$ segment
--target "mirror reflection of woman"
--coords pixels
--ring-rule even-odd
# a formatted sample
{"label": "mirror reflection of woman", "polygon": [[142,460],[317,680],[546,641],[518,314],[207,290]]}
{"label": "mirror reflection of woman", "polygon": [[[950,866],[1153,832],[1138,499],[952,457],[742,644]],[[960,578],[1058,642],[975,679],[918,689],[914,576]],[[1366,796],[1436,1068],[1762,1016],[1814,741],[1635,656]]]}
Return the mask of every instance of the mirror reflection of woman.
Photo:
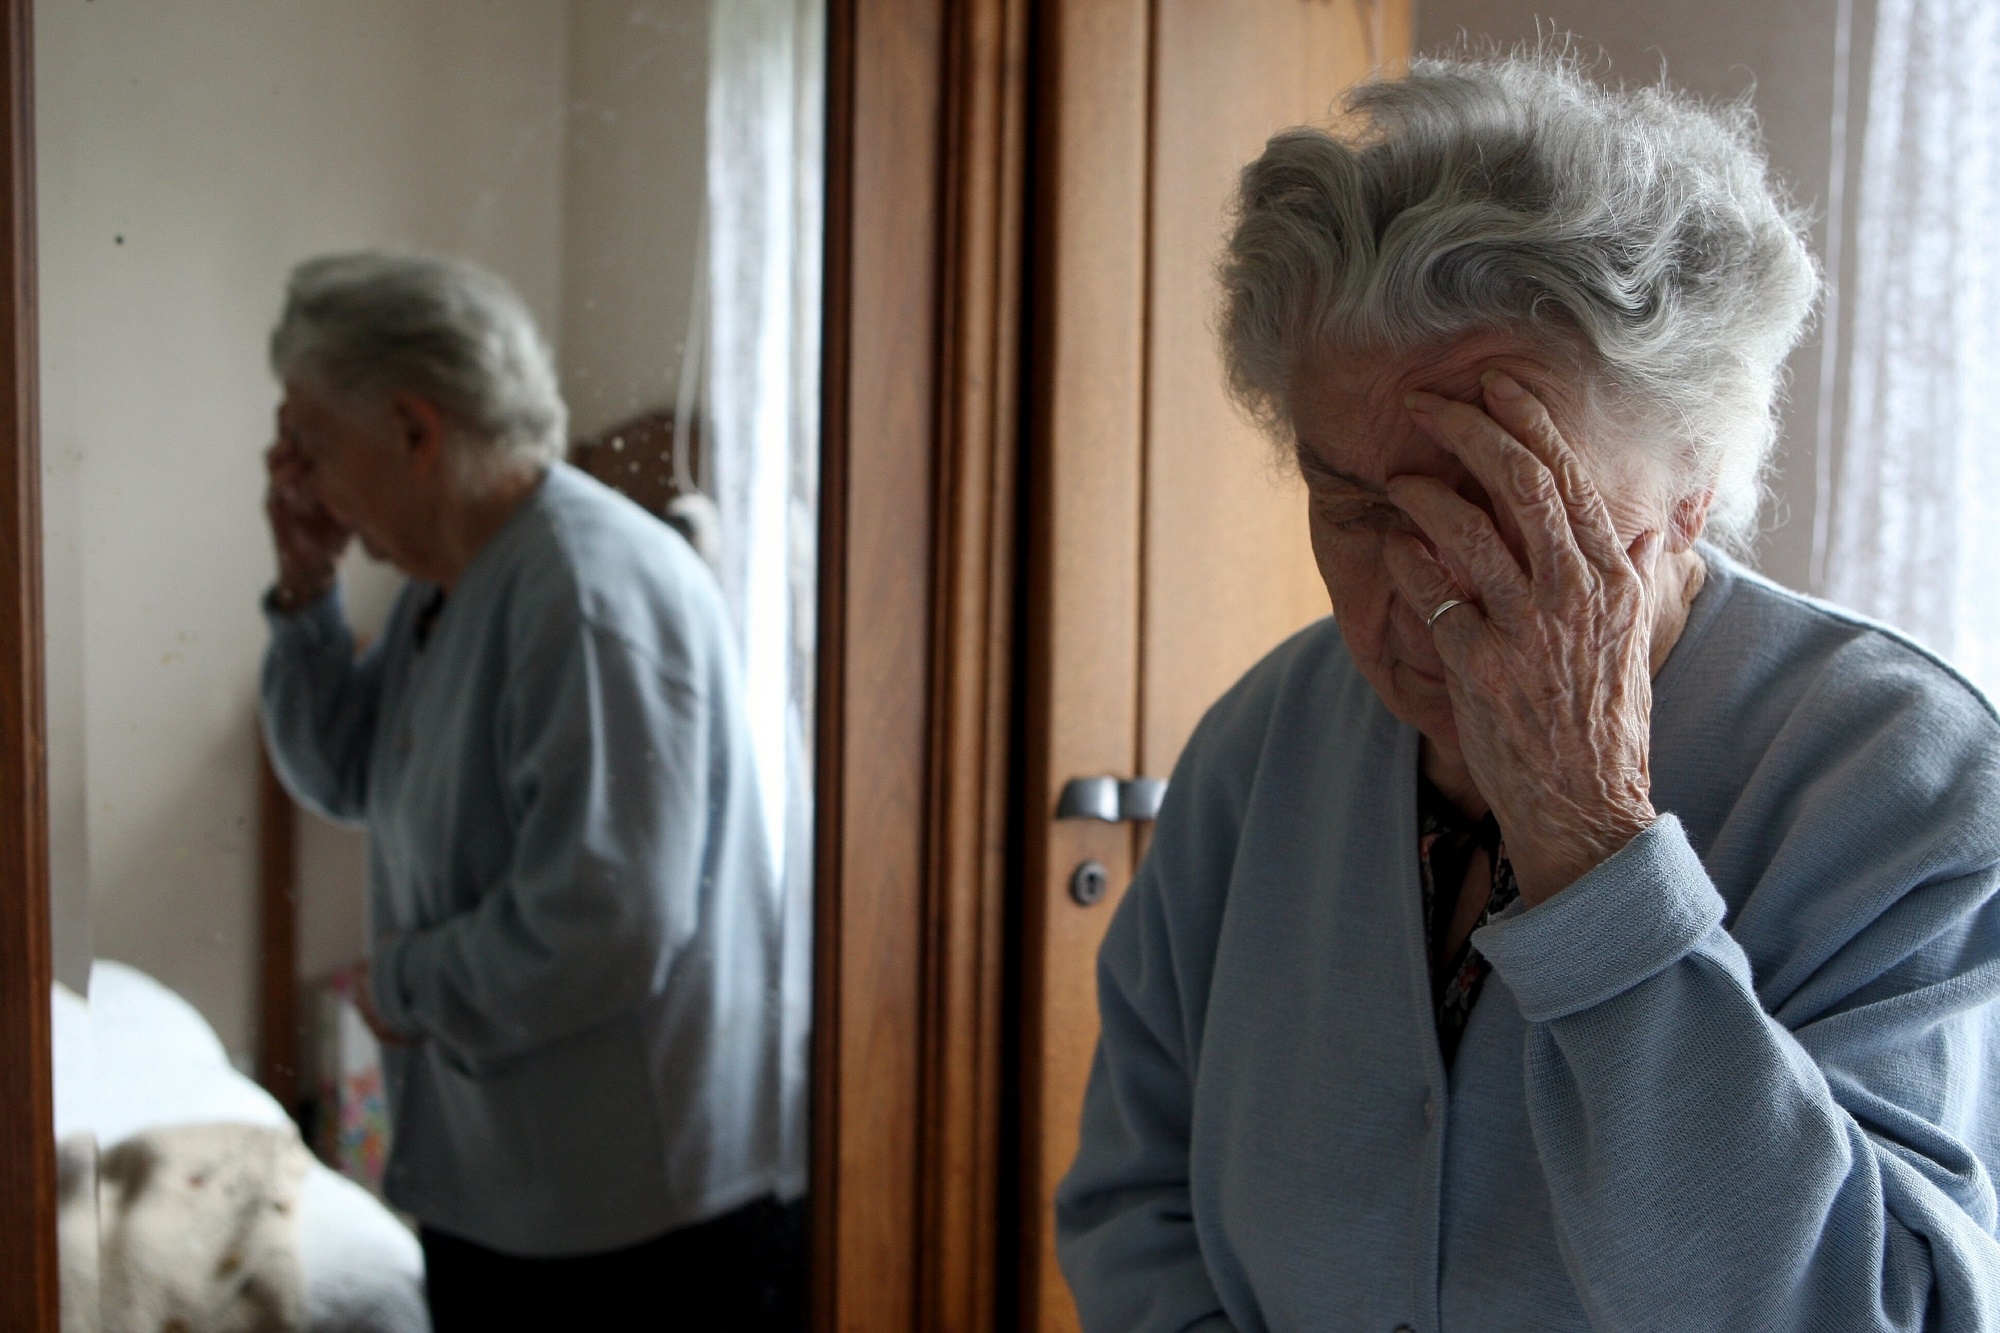
{"label": "mirror reflection of woman", "polygon": [[1752,540],[1785,360],[1818,287],[1800,220],[1771,181],[1748,119],[1659,89],[1604,89],[1560,59],[1429,61],[1357,93],[1341,130],[1280,133],[1244,172],[1224,270],[1224,340],[1236,390],[1295,452],[1333,617],[1282,645],[1213,708],[1184,751],[1143,868],[1111,925],[1099,962],[1102,1031],[1076,1161],[1059,1194],[1060,1255],[1091,1333],[1253,1330],[1983,1330],[2000,1326],[2000,1080],[2000,720],[1950,667],[1888,630],[1764,581],[1720,550]]}
{"label": "mirror reflection of woman", "polygon": [[[549,355],[520,299],[493,274],[459,261],[358,253],[310,261],[294,271],[270,355],[284,390],[266,504],[280,563],[263,682],[263,717],[276,767],[301,802],[369,830],[371,960],[357,991],[384,1048],[394,1135],[384,1191],[420,1224],[437,1328],[618,1327],[633,1309],[665,1308],[705,1329],[795,1329],[803,1326],[803,1180],[787,1178],[778,1077],[780,926],[727,612],[708,568],[666,524],[561,461],[566,418]],[[343,613],[335,562],[353,539],[408,577],[379,641],[360,655]]]}

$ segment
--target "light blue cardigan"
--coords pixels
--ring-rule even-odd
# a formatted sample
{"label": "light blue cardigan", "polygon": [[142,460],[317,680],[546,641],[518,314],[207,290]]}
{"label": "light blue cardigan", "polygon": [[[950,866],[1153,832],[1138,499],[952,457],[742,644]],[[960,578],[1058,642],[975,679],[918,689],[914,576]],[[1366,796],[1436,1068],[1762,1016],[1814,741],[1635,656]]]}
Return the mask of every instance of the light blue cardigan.
{"label": "light blue cardigan", "polygon": [[2000,1162],[2000,727],[1989,704],[1950,670],[1889,632],[1777,588],[1710,553],[1711,577],[1655,687],[1653,798],[1664,817],[1614,858],[1538,908],[1514,909],[1473,937],[1494,965],[1448,1078],[1434,1036],[1415,854],[1416,733],[1391,718],[1325,621],[1282,645],[1214,707],[1184,751],[1148,857],[1105,939],[1099,967],[1103,1029],[1075,1163],[1058,1196],[1059,1252],[1088,1330],[1703,1330],[1991,1329],[2000,1326],[2000,1264],[1993,1171]]}
{"label": "light blue cardigan", "polygon": [[423,1222],[511,1254],[558,1255],[615,1249],[718,1214],[768,1192],[790,1197],[803,1190],[803,1051],[782,1051],[781,928],[726,609],[710,571],[669,527],[579,471],[560,464],[472,562],[418,653],[413,621],[435,587],[406,585],[379,644],[358,660],[336,595],[294,616],[272,613],[262,710],[276,765],[296,797],[329,816],[368,825],[374,997],[386,1019],[423,1039],[384,1052],[394,1134],[387,1197]]}

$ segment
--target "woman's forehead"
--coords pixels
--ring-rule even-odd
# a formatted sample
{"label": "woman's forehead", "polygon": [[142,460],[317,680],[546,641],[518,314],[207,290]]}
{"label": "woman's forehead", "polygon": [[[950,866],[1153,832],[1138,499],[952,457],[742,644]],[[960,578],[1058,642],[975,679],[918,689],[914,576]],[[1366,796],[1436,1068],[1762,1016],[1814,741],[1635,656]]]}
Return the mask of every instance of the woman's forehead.
{"label": "woman's forehead", "polygon": [[1415,351],[1328,348],[1301,358],[1292,385],[1291,414],[1298,447],[1335,471],[1371,476],[1411,470],[1445,452],[1416,429],[1404,399],[1418,390],[1477,405],[1483,398],[1482,377],[1488,370],[1499,369],[1522,381],[1546,406],[1560,429],[1581,421],[1589,393],[1577,370],[1528,340],[1497,333],[1472,334],[1443,347]]}
{"label": "woman's forehead", "polygon": [[287,380],[284,385],[284,396],[279,409],[280,421],[293,429],[314,434],[345,434],[367,421],[354,402],[334,397],[312,384],[301,380]]}
{"label": "woman's forehead", "polygon": [[1371,493],[1381,493],[1389,476],[1418,473],[1443,477],[1456,475],[1463,468],[1456,458],[1420,431],[1399,403],[1393,412],[1332,412],[1316,418],[1295,413],[1299,470],[1310,485],[1343,485]]}
{"label": "woman's forehead", "polygon": [[1361,397],[1398,410],[1405,394],[1417,389],[1472,403],[1480,398],[1482,374],[1497,368],[1521,378],[1539,393],[1553,389],[1560,398],[1564,385],[1575,385],[1574,396],[1581,397],[1580,369],[1570,357],[1560,356],[1526,337],[1496,332],[1468,334],[1447,344],[1415,349],[1326,347],[1301,355],[1294,377],[1293,397],[1296,404],[1303,398],[1334,396],[1350,401]]}

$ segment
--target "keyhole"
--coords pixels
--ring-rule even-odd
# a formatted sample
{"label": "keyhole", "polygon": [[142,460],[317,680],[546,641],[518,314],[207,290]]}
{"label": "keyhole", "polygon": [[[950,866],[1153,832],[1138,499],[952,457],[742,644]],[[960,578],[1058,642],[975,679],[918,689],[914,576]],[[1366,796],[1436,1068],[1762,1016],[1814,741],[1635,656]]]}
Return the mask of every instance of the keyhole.
{"label": "keyhole", "polygon": [[1080,906],[1089,907],[1094,905],[1104,897],[1109,885],[1109,874],[1107,869],[1100,861],[1089,859],[1078,865],[1072,875],[1069,888],[1072,899]]}

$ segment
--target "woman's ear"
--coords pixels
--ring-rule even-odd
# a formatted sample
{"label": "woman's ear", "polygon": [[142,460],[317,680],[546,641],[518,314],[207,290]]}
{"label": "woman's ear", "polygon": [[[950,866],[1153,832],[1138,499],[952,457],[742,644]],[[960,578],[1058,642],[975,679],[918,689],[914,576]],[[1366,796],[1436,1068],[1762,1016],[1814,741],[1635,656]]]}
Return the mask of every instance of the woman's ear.
{"label": "woman's ear", "polygon": [[1677,554],[1687,551],[1698,541],[1705,530],[1707,517],[1713,500],[1713,489],[1706,489],[1684,496],[1673,505],[1664,534],[1666,552]]}
{"label": "woman's ear", "polygon": [[448,425],[443,414],[435,404],[420,395],[405,392],[396,394],[390,404],[400,443],[410,464],[419,471],[426,472],[442,466],[447,448]]}

